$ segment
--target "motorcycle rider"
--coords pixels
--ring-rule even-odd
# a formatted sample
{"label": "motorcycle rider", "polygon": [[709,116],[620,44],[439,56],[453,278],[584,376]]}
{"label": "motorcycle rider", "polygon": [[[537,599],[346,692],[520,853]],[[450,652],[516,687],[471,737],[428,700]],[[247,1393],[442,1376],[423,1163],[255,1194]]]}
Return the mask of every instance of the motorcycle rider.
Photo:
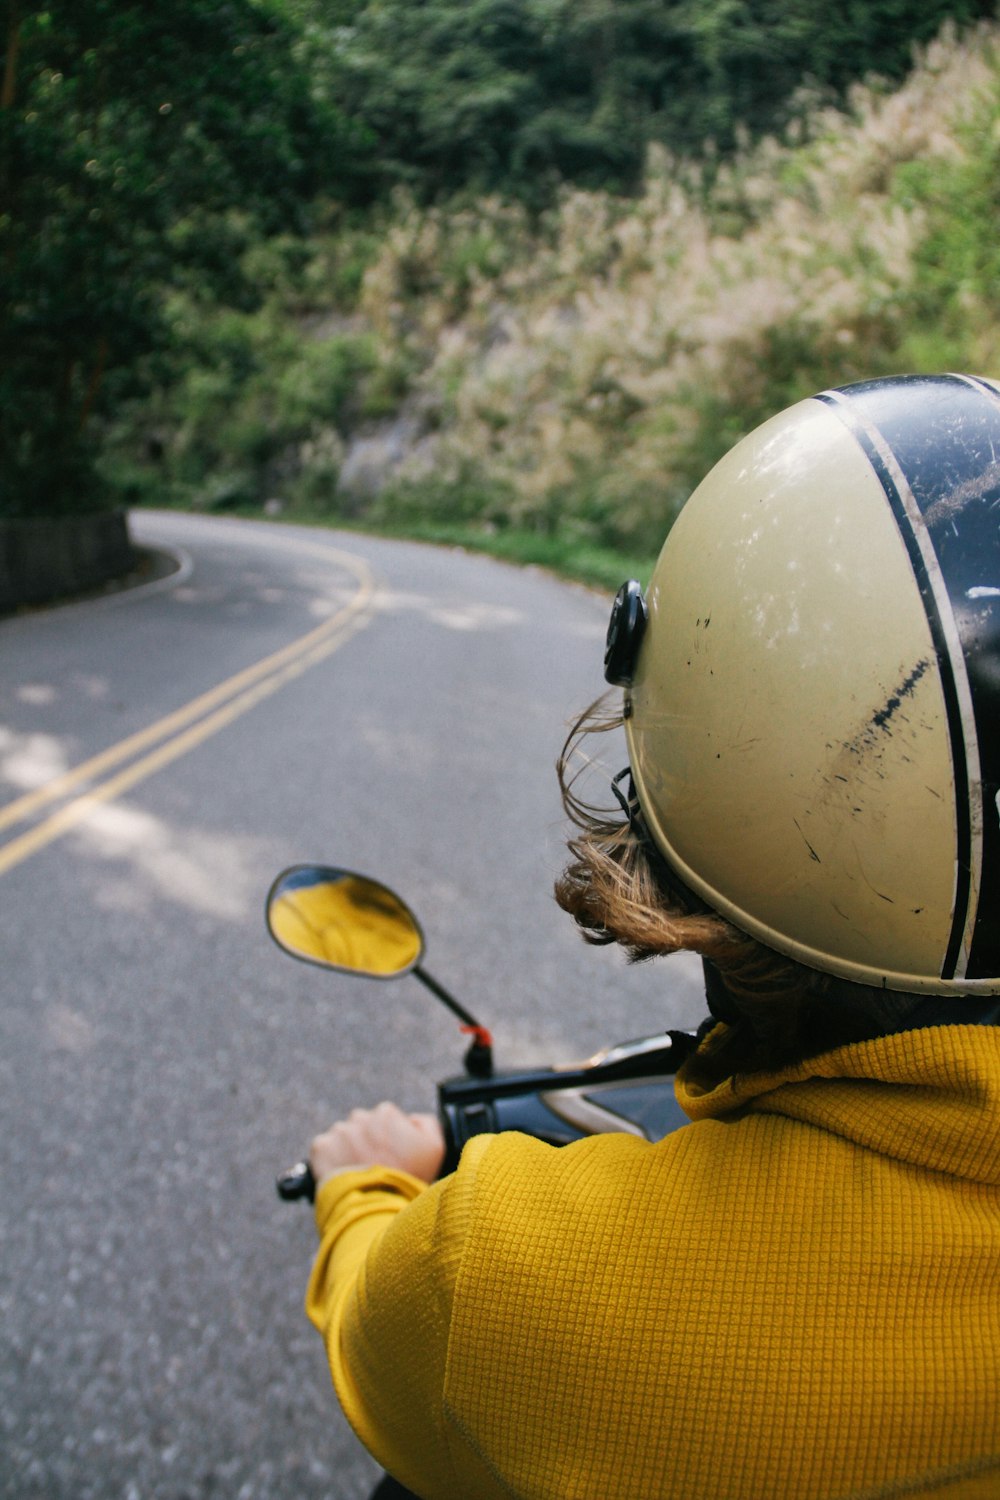
{"label": "motorcycle rider", "polygon": [[[596,1136],[559,1150],[516,1134],[474,1137],[454,1175],[434,1183],[443,1144],[434,1121],[383,1105],[338,1124],[312,1144],[320,1244],[306,1307],[324,1337],[345,1414],[378,1460],[423,1500],[592,1500],[886,1500],[907,1495],[979,1500],[1000,1495],[1000,434],[1000,386],[969,376],[875,380],[803,401],[745,438],[700,484],[668,536],[645,597],[635,584],[620,593],[609,633],[606,675],[624,688],[621,714],[588,714],[570,737],[561,767],[565,804],[577,827],[556,896],[593,942],[618,942],[636,959],[687,949],[703,954],[711,1024],[675,1084],[692,1124],[654,1145],[627,1135]],[[583,735],[624,724],[628,755],[612,814],[587,806],[576,790],[571,754]]]}

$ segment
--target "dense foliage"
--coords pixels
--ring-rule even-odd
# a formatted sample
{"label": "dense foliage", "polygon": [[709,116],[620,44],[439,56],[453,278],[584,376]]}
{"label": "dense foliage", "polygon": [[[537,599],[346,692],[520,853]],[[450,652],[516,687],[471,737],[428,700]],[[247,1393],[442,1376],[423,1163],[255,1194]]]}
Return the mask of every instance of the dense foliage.
{"label": "dense foliage", "polygon": [[899,80],[910,67],[913,45],[929,42],[947,17],[962,24],[994,13],[992,0],[852,0],[835,7],[822,0],[340,0],[315,7],[327,20],[330,49],[338,61],[337,100],[369,129],[373,140],[371,190],[405,182],[423,199],[453,194],[459,187],[520,197],[537,206],[560,181],[627,192],[638,187],[649,141],[658,141],[676,152],[698,152],[710,141],[725,153],[746,132],[752,137],[781,128],[800,105],[803,89],[831,100],[868,71]]}
{"label": "dense foliage", "polygon": [[347,132],[330,106],[313,98],[296,52],[300,30],[277,0],[160,0],[154,5],[111,0],[9,0],[3,89],[0,101],[0,263],[4,269],[0,307],[0,492],[6,514],[86,509],[103,502],[93,458],[100,418],[149,381],[151,359],[175,348],[164,315],[164,288],[183,285],[245,307],[257,291],[240,273],[241,252],[265,235],[287,227],[305,228],[313,194],[335,176]]}
{"label": "dense foliage", "polygon": [[[954,368],[1000,374],[1000,29],[984,26],[963,40],[944,35],[899,88],[856,87],[845,110],[813,113],[798,140],[766,140],[705,171],[653,150],[635,196],[566,187],[545,215],[497,195],[462,204],[427,205],[401,198],[379,219],[313,239],[309,261],[291,268],[269,260],[270,293],[262,313],[222,315],[203,327],[202,363],[163,394],[153,421],[121,425],[115,460],[139,493],[204,505],[282,502],[285,513],[387,527],[520,551],[579,569],[595,547],[650,558],[694,483],[743,432],[778,409],[821,388],[883,373]],[[155,462],[142,457],[150,434],[158,438]]]}
{"label": "dense foliage", "polygon": [[[385,520],[433,511],[491,527],[523,525],[552,534],[563,525],[619,545],[651,536],[657,495],[678,495],[708,448],[699,433],[731,434],[778,395],[809,379],[820,314],[748,325],[741,312],[753,257],[766,280],[778,209],[839,180],[822,144],[833,127],[820,107],[872,70],[893,79],[947,16],[963,24],[994,9],[986,0],[847,0],[837,9],[809,0],[157,0],[7,0],[0,106],[0,515],[51,514],[141,498],[251,505],[274,495]],[[877,249],[849,231],[832,236],[845,278],[865,291],[872,328],[900,315],[902,283],[927,329],[939,307],[956,349],[980,311],[950,294],[938,267],[960,262],[965,283],[986,281],[995,262],[995,172],[982,141],[939,174],[935,151],[917,144],[890,192],[910,227],[902,270],[888,293]],[[707,305],[733,306],[732,358],[754,372],[740,396],[694,389],[677,375],[677,350],[712,346]],[[391,425],[405,458],[389,487],[341,483],[354,433],[371,421]],[[800,143],[761,168],[765,137],[798,120]],[[408,449],[416,447],[426,469],[418,484]],[[841,218],[855,206],[849,190],[835,204]],[[706,249],[716,235],[734,263]],[[822,246],[826,226],[803,227]]]}

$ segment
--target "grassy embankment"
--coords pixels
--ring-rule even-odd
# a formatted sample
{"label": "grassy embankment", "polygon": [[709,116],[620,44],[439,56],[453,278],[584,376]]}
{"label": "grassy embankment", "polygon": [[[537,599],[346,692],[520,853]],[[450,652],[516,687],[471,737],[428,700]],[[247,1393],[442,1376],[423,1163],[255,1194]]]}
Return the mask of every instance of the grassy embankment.
{"label": "grassy embankment", "polygon": [[[191,354],[186,375],[116,441],[115,466],[137,499],[259,513],[266,500],[280,497],[283,517],[472,545],[610,588],[631,571],[643,578],[673,517],[700,476],[738,437],[776,410],[823,387],[886,373],[956,369],[1000,375],[1000,28],[984,27],[959,44],[947,34],[923,54],[902,88],[856,88],[847,111],[804,114],[796,138],[766,142],[720,168],[651,156],[644,191],[633,200],[569,190],[539,223],[514,204],[491,200],[426,210],[400,200],[380,221],[334,225],[305,258],[282,243],[255,248],[255,277],[269,291],[262,312],[219,315],[177,300],[172,313]],[[357,434],[402,451],[372,488],[357,482]]]}

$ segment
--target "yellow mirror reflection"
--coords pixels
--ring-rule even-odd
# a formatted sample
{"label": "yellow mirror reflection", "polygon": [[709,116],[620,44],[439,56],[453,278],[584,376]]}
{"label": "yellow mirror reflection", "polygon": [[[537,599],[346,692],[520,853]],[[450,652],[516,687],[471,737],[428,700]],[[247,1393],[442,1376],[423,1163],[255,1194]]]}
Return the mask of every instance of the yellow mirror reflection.
{"label": "yellow mirror reflection", "polygon": [[422,933],[409,909],[389,888],[354,872],[318,867],[297,867],[278,879],[268,900],[268,925],[276,941],[292,955],[335,968],[384,978],[405,973],[419,960],[423,949]]}

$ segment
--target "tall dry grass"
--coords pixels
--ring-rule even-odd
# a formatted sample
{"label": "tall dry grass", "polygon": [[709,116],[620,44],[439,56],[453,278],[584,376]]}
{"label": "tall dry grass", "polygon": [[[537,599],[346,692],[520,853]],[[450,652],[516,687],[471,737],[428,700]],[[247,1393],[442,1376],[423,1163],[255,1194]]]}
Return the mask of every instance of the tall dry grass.
{"label": "tall dry grass", "polygon": [[[893,92],[872,83],[854,90],[846,110],[806,114],[793,137],[765,142],[722,168],[694,167],[652,150],[642,196],[625,201],[598,193],[568,190],[541,224],[512,204],[488,199],[462,209],[422,209],[400,200],[362,283],[355,314],[375,341],[381,362],[406,368],[405,400],[431,434],[400,467],[374,512],[475,516],[488,525],[516,524],[544,531],[566,530],[624,546],[653,546],[700,475],[742,432],[787,403],[824,386],[931,363],[943,347],[912,326],[921,283],[921,255],[942,211],[940,185],[965,168],[984,133],[1000,131],[1000,30],[985,25],[960,42],[948,31],[921,55],[909,80]],[[970,308],[968,357],[1000,355],[997,308]],[[919,192],[904,173],[914,162],[931,171]]]}

